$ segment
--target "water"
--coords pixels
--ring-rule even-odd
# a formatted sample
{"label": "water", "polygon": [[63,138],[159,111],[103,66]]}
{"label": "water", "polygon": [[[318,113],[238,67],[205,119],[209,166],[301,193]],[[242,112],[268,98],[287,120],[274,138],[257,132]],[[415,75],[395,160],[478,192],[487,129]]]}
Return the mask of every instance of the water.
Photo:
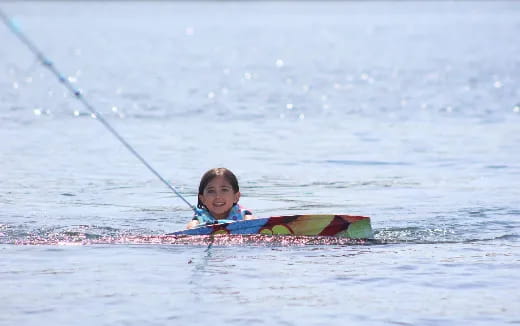
{"label": "water", "polygon": [[411,2],[218,2],[6,2],[1,5],[110,122],[145,157],[194,204],[200,175],[211,167],[226,166],[238,175],[243,196],[240,202],[260,216],[301,213],[342,213],[371,216],[376,240],[361,242],[307,238],[260,238],[178,239],[161,235],[184,228],[191,210],[130,155],[35,59],[5,27],[0,28],[0,312],[0,325],[65,324],[94,325],[182,324],[389,325],[491,325],[520,323],[519,231],[520,165],[520,2]]}

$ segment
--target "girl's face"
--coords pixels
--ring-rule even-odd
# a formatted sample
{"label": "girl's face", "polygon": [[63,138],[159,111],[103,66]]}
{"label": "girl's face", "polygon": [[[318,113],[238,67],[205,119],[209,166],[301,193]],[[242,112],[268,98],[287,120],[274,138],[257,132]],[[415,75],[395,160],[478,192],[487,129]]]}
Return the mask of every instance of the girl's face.
{"label": "girl's face", "polygon": [[235,193],[230,183],[226,180],[224,176],[217,176],[211,180],[204,189],[202,195],[199,195],[199,199],[208,210],[212,216],[218,219],[226,218],[234,203],[237,203],[240,197],[240,192]]}

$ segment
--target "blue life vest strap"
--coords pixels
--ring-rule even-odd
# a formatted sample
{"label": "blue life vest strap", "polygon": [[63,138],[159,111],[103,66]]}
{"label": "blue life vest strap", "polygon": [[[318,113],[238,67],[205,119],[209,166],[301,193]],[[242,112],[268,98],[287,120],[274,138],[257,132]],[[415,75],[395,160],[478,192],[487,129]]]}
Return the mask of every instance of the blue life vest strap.
{"label": "blue life vest strap", "polygon": [[200,225],[211,224],[217,224],[218,222],[217,220],[206,211],[202,209],[196,208],[195,211],[195,215],[193,219],[194,219],[198,220]]}
{"label": "blue life vest strap", "polygon": [[195,215],[192,220],[198,220],[200,226],[206,225],[217,224],[222,224],[235,222],[238,220],[243,220],[245,215],[252,215],[251,211],[244,209],[239,205],[235,204],[232,208],[229,214],[227,219],[216,219],[210,214],[208,210],[204,209],[196,208],[195,211]]}

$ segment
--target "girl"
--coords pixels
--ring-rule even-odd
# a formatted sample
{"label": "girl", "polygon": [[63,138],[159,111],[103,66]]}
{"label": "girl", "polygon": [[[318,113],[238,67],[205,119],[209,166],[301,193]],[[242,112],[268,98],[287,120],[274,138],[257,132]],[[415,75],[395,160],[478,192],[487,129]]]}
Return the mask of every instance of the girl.
{"label": "girl", "polygon": [[[240,196],[238,181],[235,175],[229,170],[225,168],[215,168],[208,171],[202,176],[199,187],[198,196],[198,202],[197,206],[201,211],[201,215],[208,215],[217,220],[221,219],[232,220],[246,220],[254,218],[251,211],[245,209],[238,204]],[[187,230],[195,227],[200,223],[196,215],[192,221],[187,224]]]}

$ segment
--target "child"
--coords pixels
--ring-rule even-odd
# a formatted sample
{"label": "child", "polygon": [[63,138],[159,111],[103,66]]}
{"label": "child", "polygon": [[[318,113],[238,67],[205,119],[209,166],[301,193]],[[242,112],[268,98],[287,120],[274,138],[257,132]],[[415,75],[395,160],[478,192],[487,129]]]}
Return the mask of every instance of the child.
{"label": "child", "polygon": [[[238,221],[239,220],[246,220],[254,218],[251,211],[245,209],[238,204],[240,196],[238,181],[235,175],[229,170],[225,168],[215,168],[208,171],[202,176],[199,187],[198,196],[198,202],[197,206],[200,210],[201,215],[205,215],[217,220],[222,219]],[[198,214],[187,225],[187,229],[195,228],[199,223]]]}

